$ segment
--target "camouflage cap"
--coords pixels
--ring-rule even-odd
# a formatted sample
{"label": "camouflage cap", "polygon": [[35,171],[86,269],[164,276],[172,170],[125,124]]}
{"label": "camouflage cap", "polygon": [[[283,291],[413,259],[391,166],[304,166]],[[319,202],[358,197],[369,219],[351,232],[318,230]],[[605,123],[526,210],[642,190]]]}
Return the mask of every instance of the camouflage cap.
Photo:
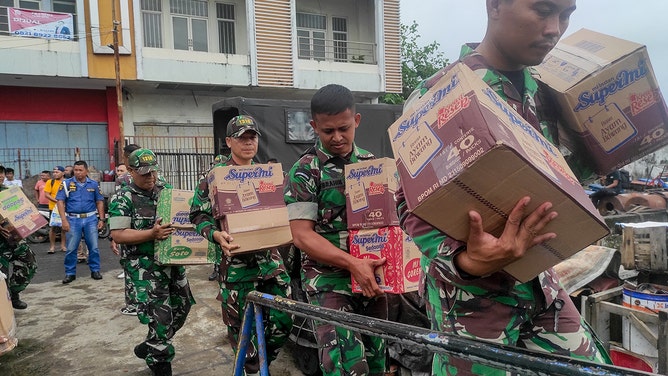
{"label": "camouflage cap", "polygon": [[141,148],[134,151],[129,155],[128,160],[128,167],[134,169],[141,175],[147,174],[152,171],[158,171],[159,168],[156,156],[152,151],[148,149]]}
{"label": "camouflage cap", "polygon": [[234,117],[228,122],[226,135],[229,137],[238,138],[244,133],[248,131],[254,131],[259,137],[262,134],[259,132],[258,125],[256,121],[253,117],[246,115],[240,115]]}

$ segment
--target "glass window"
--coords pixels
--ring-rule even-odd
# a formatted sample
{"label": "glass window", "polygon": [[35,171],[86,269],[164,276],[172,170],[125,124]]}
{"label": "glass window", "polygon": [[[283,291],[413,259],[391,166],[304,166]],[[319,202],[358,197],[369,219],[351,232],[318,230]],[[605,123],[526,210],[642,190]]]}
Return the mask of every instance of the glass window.
{"label": "glass window", "polygon": [[8,35],[9,33],[8,11],[7,8],[21,8],[26,9],[41,10],[41,0],[0,0],[0,34]]}
{"label": "glass window", "polygon": [[174,49],[201,51],[208,51],[208,2],[199,0],[170,0],[170,11],[172,15],[174,45]]}
{"label": "glass window", "polygon": [[325,39],[326,25],[326,17],[321,15],[302,13],[297,13],[298,56],[303,59],[324,60],[326,55],[326,43]]}
{"label": "glass window", "polygon": [[172,20],[173,29],[174,49],[181,50],[189,50],[188,41],[188,19],[183,17],[173,17]]}
{"label": "glass window", "polygon": [[192,19],[192,37],[193,45],[192,49],[195,51],[208,51],[207,28],[207,21],[200,19]]}
{"label": "glass window", "polygon": [[334,45],[334,57],[335,61],[340,61],[344,62],[348,61],[347,42],[347,21],[345,18],[333,17],[332,18],[333,43]]}
{"label": "glass window", "polygon": [[236,53],[235,31],[235,17],[234,12],[235,8],[233,4],[228,4],[216,3],[216,10],[218,22],[219,46],[219,53],[234,54]]}
{"label": "glass window", "polygon": [[144,46],[146,47],[163,48],[162,33],[162,9],[161,0],[141,0],[141,9],[143,30]]}

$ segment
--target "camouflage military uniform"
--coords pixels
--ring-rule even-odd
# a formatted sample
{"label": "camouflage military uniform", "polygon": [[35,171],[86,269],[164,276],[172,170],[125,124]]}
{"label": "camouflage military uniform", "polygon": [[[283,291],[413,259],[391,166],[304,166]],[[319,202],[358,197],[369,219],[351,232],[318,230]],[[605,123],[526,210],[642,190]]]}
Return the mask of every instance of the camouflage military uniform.
{"label": "camouflage military uniform", "polygon": [[[426,277],[424,281],[426,289],[427,311],[431,321],[432,329],[469,337],[592,361],[609,362],[607,354],[578,312],[566,292],[560,284],[556,272],[550,268],[531,281],[522,284],[504,272],[498,272],[483,278],[469,278],[462,276],[453,263],[454,257],[466,245],[448,237],[408,211],[402,188],[396,194],[401,226],[412,237],[422,252],[421,266]],[[524,70],[525,91],[521,97],[508,79],[490,67],[482,56],[465,47],[462,60],[531,124],[549,138],[550,134],[547,124],[539,124],[534,98],[537,94],[538,87],[529,70]],[[441,354],[435,354],[432,375],[476,374],[481,375],[503,375],[507,372]],[[433,77],[422,83],[409,100],[424,94],[448,68],[446,67]]]}
{"label": "camouflage military uniform", "polygon": [[[37,266],[35,255],[24,239],[15,244],[10,243],[5,237],[0,236],[0,271],[8,276],[8,289],[12,295],[20,293],[27,287],[34,276]],[[0,192],[9,188],[0,184]],[[12,263],[12,275],[9,274],[9,267]]]}
{"label": "camouflage military uniform", "polygon": [[[139,320],[143,324],[147,324],[149,329],[145,342],[148,348],[147,365],[164,362],[171,362],[175,354],[171,338],[183,325],[194,301],[186,275],[184,266],[164,266],[156,263],[154,259],[154,241],[133,245],[126,245],[124,251],[126,260],[125,269],[133,282]],[[111,230],[130,228],[140,230],[153,228],[155,222],[157,199],[162,186],[157,186],[150,192],[144,191],[131,184],[118,190],[111,200],[109,210],[109,225]]]}
{"label": "camouflage military uniform", "polygon": [[[217,247],[217,258],[220,262],[219,273],[219,284],[220,290],[217,299],[221,301],[222,317],[228,331],[228,338],[236,354],[244,310],[248,293],[254,290],[282,297],[288,297],[290,293],[290,279],[285,268],[278,248],[230,257],[224,256],[221,249]],[[264,308],[264,330],[268,361],[275,361],[281,347],[285,344],[292,326],[292,317],[287,313],[274,309]],[[194,196],[190,214],[190,221],[196,225],[196,231],[213,243],[213,232],[219,229],[212,214],[208,183],[205,178],[200,181]],[[259,360],[257,350],[257,339],[254,334],[247,352],[245,368],[247,373],[256,373],[259,369]],[[217,156],[213,167],[235,165],[231,157]]]}
{"label": "camouflage military uniform", "polygon": [[[318,140],[315,148],[301,157],[289,171],[285,189],[285,201],[287,205],[290,220],[305,219],[315,221],[315,231],[341,250],[348,251],[348,235],[345,194],[344,165],[374,158],[372,154],[354,145],[349,159],[331,155],[326,152]],[[380,338],[363,335],[326,323],[316,322],[317,337],[321,366],[326,375],[348,375],[383,374],[385,370],[385,341]],[[347,312],[362,314],[372,317],[383,319],[387,319],[387,300],[385,296],[366,299],[362,294],[352,294],[350,271],[319,263],[303,253],[302,264],[302,281],[310,303],[316,305]]]}

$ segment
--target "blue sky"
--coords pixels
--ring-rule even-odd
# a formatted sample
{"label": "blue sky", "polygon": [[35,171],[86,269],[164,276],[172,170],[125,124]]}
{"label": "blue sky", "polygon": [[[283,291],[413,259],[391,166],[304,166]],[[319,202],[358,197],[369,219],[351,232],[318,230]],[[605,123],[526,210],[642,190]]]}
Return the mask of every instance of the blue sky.
{"label": "blue sky", "polygon": [[[665,98],[668,93],[668,18],[668,0],[580,0],[576,3],[578,8],[572,16],[566,35],[583,28],[589,29],[642,44],[647,46],[654,71]],[[450,61],[456,60],[462,43],[480,41],[484,35],[486,21],[485,0],[401,0],[401,23],[409,25],[414,19],[418,23],[423,45],[435,41],[439,43],[441,50]]]}

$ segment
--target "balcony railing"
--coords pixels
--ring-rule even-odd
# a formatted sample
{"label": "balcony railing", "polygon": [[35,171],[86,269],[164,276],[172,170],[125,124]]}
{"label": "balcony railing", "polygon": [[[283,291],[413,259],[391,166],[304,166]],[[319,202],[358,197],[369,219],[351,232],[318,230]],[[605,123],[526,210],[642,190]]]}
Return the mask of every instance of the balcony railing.
{"label": "balcony railing", "polygon": [[377,48],[375,43],[335,40],[329,39],[307,38],[301,37],[298,42],[298,59],[307,60],[354,63],[365,64],[377,64],[376,52]]}

